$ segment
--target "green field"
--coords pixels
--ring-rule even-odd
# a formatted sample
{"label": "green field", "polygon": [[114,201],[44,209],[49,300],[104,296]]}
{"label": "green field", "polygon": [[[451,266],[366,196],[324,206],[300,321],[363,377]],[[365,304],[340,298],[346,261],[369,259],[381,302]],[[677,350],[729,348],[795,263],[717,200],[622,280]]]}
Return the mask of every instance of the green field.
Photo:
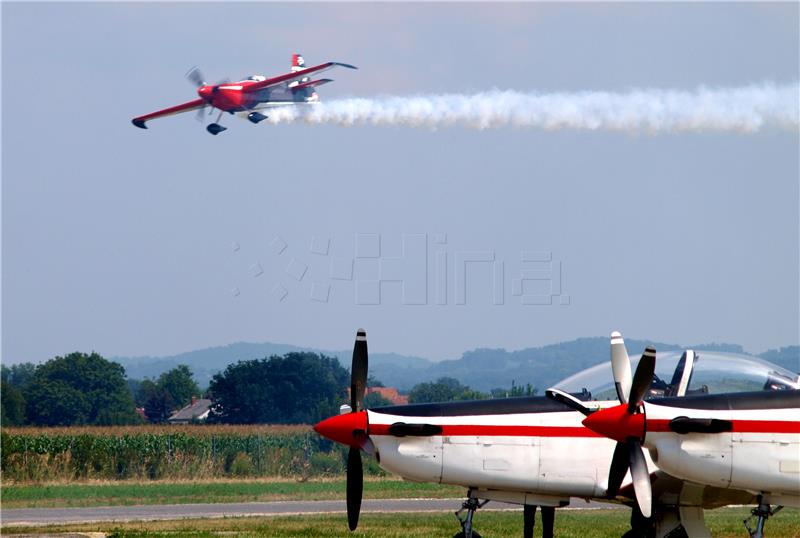
{"label": "green field", "polygon": [[[289,480],[273,480],[172,482],[124,482],[23,485],[2,485],[2,505],[7,508],[78,507],[147,504],[215,503],[293,500],[318,500],[345,499],[345,480],[341,478],[301,482]],[[451,486],[413,483],[394,479],[366,479],[364,485],[364,498],[459,498],[465,495],[464,489]]]}
{"label": "green field", "polygon": [[[209,536],[310,537],[323,536],[332,538],[357,536],[386,538],[417,537],[421,538],[450,537],[458,530],[458,524],[451,513],[414,513],[410,514],[363,514],[358,530],[353,534],[348,531],[344,515],[319,515],[299,517],[243,518],[166,521],[120,524],[89,524],[28,528],[2,528],[2,534],[37,532],[105,532],[112,536],[129,537],[184,537]],[[557,511],[556,522],[556,536],[560,538],[619,538],[628,528],[629,511],[625,510]],[[521,512],[494,512],[486,511],[477,513],[475,521],[476,528],[485,538],[521,535]],[[749,510],[745,508],[729,508],[707,512],[706,520],[715,538],[741,538],[746,535],[742,522]],[[796,538],[800,533],[800,511],[787,509],[768,522],[767,530],[769,538]],[[542,532],[537,522],[537,536]]]}

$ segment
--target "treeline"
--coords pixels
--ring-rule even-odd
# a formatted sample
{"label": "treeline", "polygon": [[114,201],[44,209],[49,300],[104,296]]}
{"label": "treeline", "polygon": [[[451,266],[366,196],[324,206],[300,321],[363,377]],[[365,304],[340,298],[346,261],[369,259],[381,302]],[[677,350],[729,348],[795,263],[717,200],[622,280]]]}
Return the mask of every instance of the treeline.
{"label": "treeline", "polygon": [[[76,352],[38,365],[24,363],[2,368],[2,386],[0,390],[1,422],[3,426],[22,426],[124,425],[144,423],[163,423],[177,410],[191,402],[193,396],[204,396],[212,400],[207,422],[223,424],[309,424],[338,413],[339,407],[347,398],[350,376],[336,358],[309,352],[293,352],[285,355],[236,362],[215,375],[206,389],[201,391],[188,365],[180,365],[160,375],[157,379],[127,380],[122,366],[95,353],[88,354]],[[416,403],[523,396],[537,393],[531,384],[486,392],[475,391],[450,377],[443,377],[434,382],[417,384],[409,393],[409,402]],[[370,393],[363,402],[367,409],[391,404],[378,393]],[[369,386],[382,386],[379,380],[370,377]]]}
{"label": "treeline", "polygon": [[480,392],[462,384],[454,378],[448,377],[442,377],[434,382],[417,384],[409,393],[409,403],[422,403],[473,400],[530,396],[536,395],[539,391],[529,383],[524,386],[516,385],[512,379],[511,389],[496,388],[488,392]]}
{"label": "treeline", "polygon": [[[296,353],[234,363],[213,377],[205,392],[199,388],[188,366],[182,365],[162,374],[157,379],[125,380],[124,367],[95,353],[87,354],[77,352],[37,365],[26,363],[2,367],[2,383],[0,401],[2,426],[21,426],[125,425],[146,422],[163,423],[177,410],[188,404],[194,396],[207,396],[213,403],[208,418],[209,423],[253,424],[260,423],[284,424],[295,423],[313,423],[338,412],[339,406],[346,398],[346,389],[349,384],[349,373],[333,358],[313,353]],[[373,405],[388,403],[373,396]]]}
{"label": "treeline", "polygon": [[7,367],[3,365],[0,383],[1,417],[3,426],[27,424],[47,426],[96,424],[100,425],[123,424],[133,424],[141,421],[136,411],[132,396],[125,381],[124,370],[119,364],[108,361],[96,353],[86,354],[77,352],[61,357],[57,357],[39,365],[27,363]]}

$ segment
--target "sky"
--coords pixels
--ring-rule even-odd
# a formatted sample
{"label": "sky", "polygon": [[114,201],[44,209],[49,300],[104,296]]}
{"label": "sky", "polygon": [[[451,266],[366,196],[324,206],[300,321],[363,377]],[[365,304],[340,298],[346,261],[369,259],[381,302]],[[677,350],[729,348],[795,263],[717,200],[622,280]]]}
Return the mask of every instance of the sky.
{"label": "sky", "polygon": [[797,130],[768,128],[755,132],[618,132],[563,129],[306,125],[254,125],[233,116],[221,120],[229,130],[213,138],[191,114],[153,121],[146,132],[131,126],[130,118],[195,98],[184,72],[198,64],[210,81],[287,72],[292,52],[301,52],[309,65],[333,59],[360,67],[325,74],[336,81],[319,89],[322,99],[485,92],[494,89],[527,92],[625,91],[642,88],[682,90],[798,82],[798,4],[464,4],[2,3],[2,362],[41,361],[77,350],[112,356],[165,355],[239,341],[286,343],[328,349],[348,349],[358,327],[367,328],[371,349],[446,360],[476,347],[524,348],[620,330],[627,336],[679,343],[734,342],[753,352],[800,342],[800,207]]}

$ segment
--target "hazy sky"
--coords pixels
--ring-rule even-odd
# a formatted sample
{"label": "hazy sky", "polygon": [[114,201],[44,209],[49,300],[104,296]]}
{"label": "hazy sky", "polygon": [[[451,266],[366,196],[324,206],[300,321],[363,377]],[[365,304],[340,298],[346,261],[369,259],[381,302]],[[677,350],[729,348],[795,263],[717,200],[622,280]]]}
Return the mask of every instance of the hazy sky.
{"label": "hazy sky", "polygon": [[[197,63],[210,80],[286,72],[291,52],[302,51],[309,65],[332,59],[358,65],[359,71],[332,71],[335,82],[320,89],[322,99],[508,89],[529,92],[715,87],[798,82],[798,4],[395,4],[18,4],[2,2],[2,285],[2,361],[40,360],[77,350],[113,355],[168,354],[237,341],[269,341],[336,349],[350,347],[357,327],[367,328],[371,349],[450,359],[473,347],[519,348],[621,330],[626,336],[682,343],[733,341],[755,352],[800,341],[798,133],[770,128],[757,133],[635,134],[511,128],[492,129],[254,125],[233,117],[222,119],[229,130],[214,138],[190,114],[152,122],[147,132],[132,127],[130,118],[196,97],[183,74]],[[522,304],[520,293],[551,297],[551,305]],[[537,269],[540,281],[517,282]]]}

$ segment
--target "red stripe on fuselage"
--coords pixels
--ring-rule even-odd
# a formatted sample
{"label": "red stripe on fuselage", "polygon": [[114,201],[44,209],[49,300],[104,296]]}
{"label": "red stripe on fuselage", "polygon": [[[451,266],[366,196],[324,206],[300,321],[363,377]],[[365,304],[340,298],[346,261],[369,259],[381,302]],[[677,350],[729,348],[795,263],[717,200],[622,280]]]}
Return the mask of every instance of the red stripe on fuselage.
{"label": "red stripe on fuselage", "polygon": [[[796,434],[800,433],[800,422],[792,421],[770,421],[748,420],[732,420],[732,432],[743,433],[755,433]],[[650,419],[646,421],[646,432],[671,432],[669,425],[671,421],[668,419]]]}
{"label": "red stripe on fuselage", "polygon": [[[441,436],[498,436],[521,437],[554,437],[577,438],[597,438],[602,436],[582,426],[531,426],[509,425],[441,425],[443,430]],[[800,422],[775,421],[733,420],[733,432],[746,433],[800,433]],[[646,432],[672,432],[669,428],[670,420],[660,419],[647,420]],[[389,424],[369,424],[368,431],[370,435],[389,435]]]}
{"label": "red stripe on fuselage", "polygon": [[[565,437],[596,438],[601,436],[582,426],[529,426],[507,425],[442,425],[442,436],[498,436],[521,437]],[[370,435],[389,435],[389,424],[370,424],[368,431]]]}

